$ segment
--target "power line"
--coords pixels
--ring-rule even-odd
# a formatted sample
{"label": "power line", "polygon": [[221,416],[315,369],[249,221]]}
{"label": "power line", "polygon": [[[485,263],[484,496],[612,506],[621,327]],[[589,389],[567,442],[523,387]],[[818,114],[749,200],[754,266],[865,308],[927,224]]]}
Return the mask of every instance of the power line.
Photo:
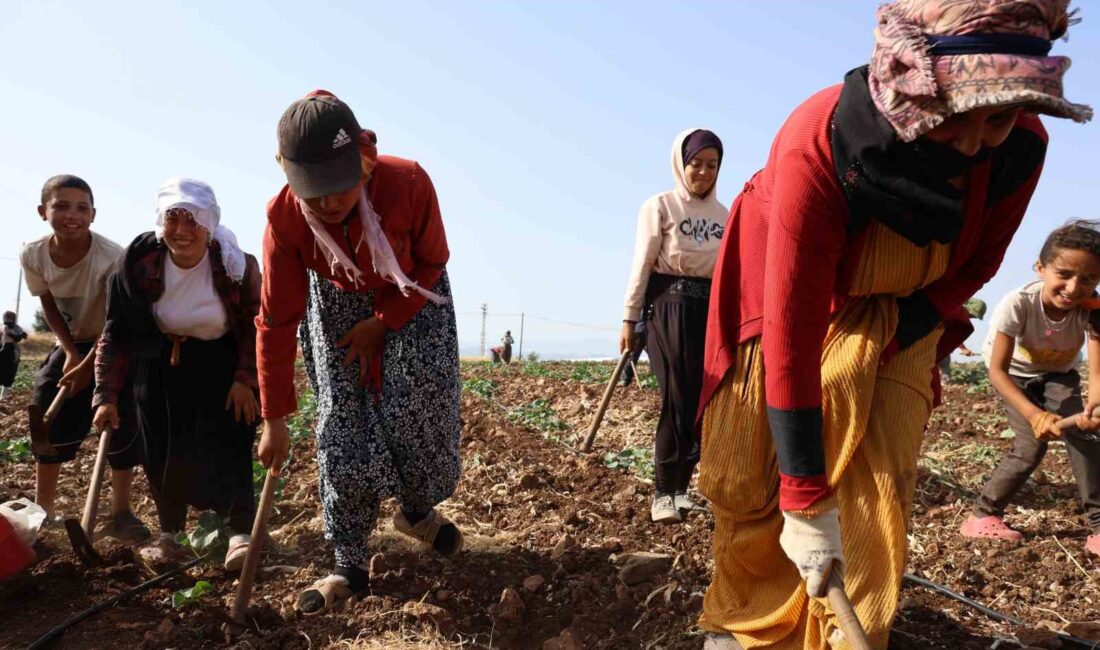
{"label": "power line", "polygon": [[566,321],[528,314],[527,317],[537,320],[563,325],[581,328],[611,331],[619,331],[620,328],[616,327],[596,325]]}
{"label": "power line", "polygon": [[488,318],[504,317],[519,318],[529,318],[545,322],[573,327],[588,329],[619,332],[619,328],[605,325],[599,325],[569,321],[535,315],[526,312],[520,313],[503,313],[489,312],[484,309],[482,311],[474,312],[456,312],[456,316],[478,316],[482,318],[483,322]]}

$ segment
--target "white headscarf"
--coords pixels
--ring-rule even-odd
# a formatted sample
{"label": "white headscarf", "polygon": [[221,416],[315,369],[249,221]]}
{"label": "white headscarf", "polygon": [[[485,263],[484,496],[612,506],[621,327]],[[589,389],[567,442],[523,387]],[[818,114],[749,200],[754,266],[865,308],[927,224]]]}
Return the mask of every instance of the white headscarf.
{"label": "white headscarf", "polygon": [[246,268],[246,261],[244,253],[239,247],[234,233],[220,224],[220,209],[213,191],[209,185],[201,181],[183,177],[175,177],[167,181],[158,189],[156,197],[156,237],[163,240],[165,214],[170,208],[177,207],[184,208],[191,212],[196,223],[207,231],[208,235],[219,243],[224,268],[231,279],[236,282],[242,281]]}

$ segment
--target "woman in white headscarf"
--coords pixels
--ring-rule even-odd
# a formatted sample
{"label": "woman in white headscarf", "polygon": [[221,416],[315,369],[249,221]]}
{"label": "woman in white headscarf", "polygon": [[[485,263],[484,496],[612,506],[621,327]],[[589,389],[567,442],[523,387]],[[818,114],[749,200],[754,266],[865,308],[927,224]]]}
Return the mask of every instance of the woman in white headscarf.
{"label": "woman in white headscarf", "polygon": [[162,532],[152,556],[170,555],[173,536],[184,528],[188,506],[212,510],[228,518],[233,534],[225,562],[227,570],[238,570],[243,563],[255,509],[252,482],[251,455],[258,415],[254,317],[258,314],[261,277],[256,258],[241,251],[232,232],[220,225],[220,211],[212,189],[205,182],[173,177],[158,190],[156,201],[156,230],[142,234],[131,243],[110,282],[107,321],[99,343],[96,365],[95,426],[100,430],[118,425],[117,403],[127,372],[132,373],[138,422],[146,447],[145,471],[156,503]]}
{"label": "woman in white headscarf", "polygon": [[674,141],[670,155],[675,184],[672,190],[650,197],[639,211],[635,242],[635,252],[626,294],[624,317],[620,338],[621,353],[633,348],[637,355],[641,330],[646,332],[646,349],[663,401],[654,441],[655,488],[650,517],[655,523],[680,523],[683,514],[696,508],[686,494],[700,453],[693,426],[703,377],[702,367],[711,279],[729,212],[717,199],[716,185],[724,149],[719,137],[709,130],[696,128],[681,132]]}

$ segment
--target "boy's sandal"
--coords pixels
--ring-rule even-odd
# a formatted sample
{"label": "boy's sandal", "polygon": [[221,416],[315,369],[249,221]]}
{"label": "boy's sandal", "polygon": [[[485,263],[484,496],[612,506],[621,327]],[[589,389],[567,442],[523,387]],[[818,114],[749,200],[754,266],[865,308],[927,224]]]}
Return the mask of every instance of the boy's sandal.
{"label": "boy's sandal", "polygon": [[[306,616],[318,615],[336,608],[345,609],[356,602],[356,598],[365,592],[354,592],[349,586],[347,581],[344,577],[331,574],[314,582],[311,586],[300,593],[294,608]],[[305,600],[316,600],[308,595],[312,593],[317,593],[324,604],[319,608],[314,610],[307,610],[303,605]]]}
{"label": "boy's sandal", "polygon": [[147,526],[128,509],[115,514],[105,528],[104,533],[126,543],[135,544],[145,542],[151,538],[151,533]]}
{"label": "boy's sandal", "polygon": [[437,509],[432,508],[426,517],[415,525],[411,524],[399,509],[393,516],[393,524],[396,530],[404,534],[427,544],[435,549],[435,542],[441,528],[449,524],[454,528],[456,537],[454,547],[450,552],[441,554],[449,557],[458,554],[464,546],[464,540],[461,531],[455,524],[440,513]]}

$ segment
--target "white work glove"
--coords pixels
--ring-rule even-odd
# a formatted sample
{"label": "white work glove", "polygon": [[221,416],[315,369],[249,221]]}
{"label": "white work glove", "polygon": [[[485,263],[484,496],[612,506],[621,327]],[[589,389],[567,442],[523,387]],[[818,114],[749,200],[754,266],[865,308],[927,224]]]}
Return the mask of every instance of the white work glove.
{"label": "white work glove", "polygon": [[838,577],[843,578],[844,557],[840,534],[838,511],[834,508],[812,518],[783,511],[784,525],[780,538],[780,545],[786,555],[796,566],[800,574],[806,583],[806,592],[812,597],[824,597],[827,591],[830,570],[838,572]]}

